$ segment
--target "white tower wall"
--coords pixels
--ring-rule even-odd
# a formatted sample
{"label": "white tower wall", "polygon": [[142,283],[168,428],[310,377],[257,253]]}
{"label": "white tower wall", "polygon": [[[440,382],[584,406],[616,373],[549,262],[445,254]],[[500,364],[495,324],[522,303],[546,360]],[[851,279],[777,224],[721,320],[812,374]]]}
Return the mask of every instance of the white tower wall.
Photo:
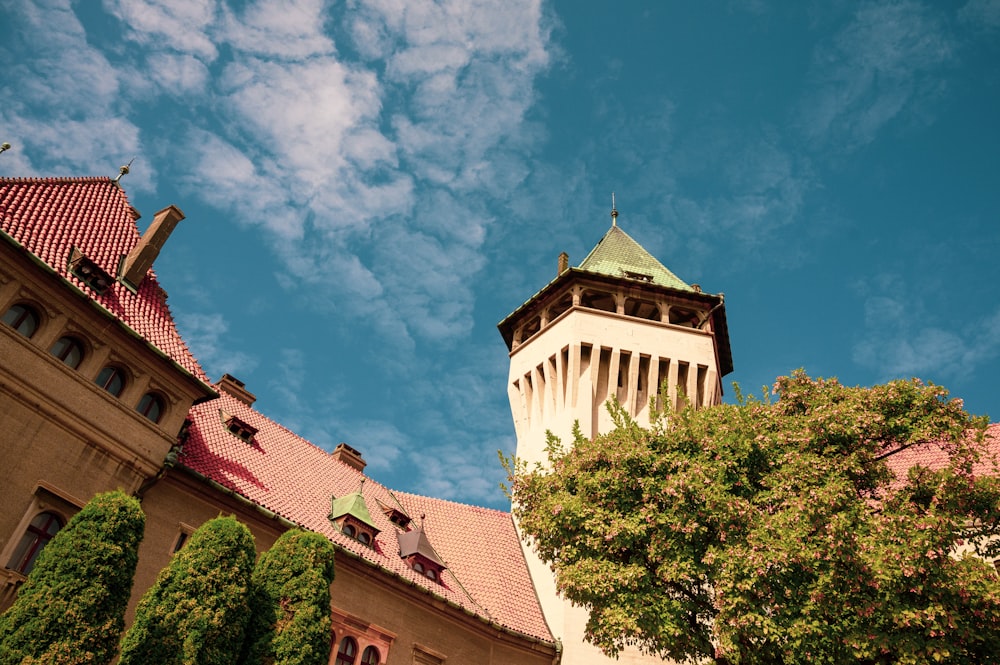
{"label": "white tower wall", "polygon": [[[559,276],[498,325],[510,349],[510,368],[507,388],[517,439],[516,456],[530,464],[546,462],[547,432],[551,432],[571,446],[573,426],[577,422],[583,435],[591,438],[611,430],[613,425],[605,403],[613,396],[640,425],[649,426],[651,397],[659,410],[673,411],[688,401],[699,407],[722,402],[722,377],[732,369],[722,295],[704,294],[698,286],[685,284],[615,225],[578,268],[569,269],[565,255],[560,257]],[[629,648],[613,661],[583,639],[588,612],[558,595],[553,572],[535,554],[529,541],[523,541],[523,549],[548,626],[563,645],[562,663],[574,665],[645,665],[664,662]],[[660,387],[666,383],[666,405],[660,397]]]}

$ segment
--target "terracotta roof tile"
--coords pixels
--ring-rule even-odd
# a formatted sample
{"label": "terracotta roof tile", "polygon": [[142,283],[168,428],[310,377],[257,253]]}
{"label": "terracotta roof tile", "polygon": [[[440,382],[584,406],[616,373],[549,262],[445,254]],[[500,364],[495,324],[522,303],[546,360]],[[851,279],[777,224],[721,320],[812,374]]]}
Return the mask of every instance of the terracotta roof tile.
{"label": "terracotta roof tile", "polygon": [[[550,643],[553,639],[543,619],[510,513],[393,491],[369,479],[362,485],[363,474],[221,390],[219,398],[192,407],[189,433],[178,462],[288,520],[329,537],[338,547],[489,622]],[[400,558],[397,537],[400,530],[381,509],[379,504],[402,510],[419,525],[421,519],[429,541],[447,567],[439,584],[415,572]],[[381,530],[371,548],[342,534],[328,519],[333,498],[359,491],[360,487],[375,527]],[[222,413],[233,416],[258,429],[251,444],[226,431]]]}
{"label": "terracotta roof tile", "polygon": [[[905,480],[911,467],[920,466],[935,470],[943,469],[948,463],[948,453],[939,441],[931,441],[911,447],[889,456],[886,460],[889,467],[901,480]],[[987,426],[985,434],[986,439],[980,459],[974,464],[972,472],[975,476],[1000,475],[1000,423],[993,423]]]}
{"label": "terracotta roof tile", "polygon": [[28,251],[107,310],[144,339],[198,379],[207,382],[207,377],[177,331],[163,291],[153,271],[149,271],[135,294],[119,282],[115,282],[100,296],[69,272],[68,259],[74,246],[109,275],[116,276],[120,259],[139,243],[140,236],[125,193],[108,178],[98,178],[0,178],[0,228]]}

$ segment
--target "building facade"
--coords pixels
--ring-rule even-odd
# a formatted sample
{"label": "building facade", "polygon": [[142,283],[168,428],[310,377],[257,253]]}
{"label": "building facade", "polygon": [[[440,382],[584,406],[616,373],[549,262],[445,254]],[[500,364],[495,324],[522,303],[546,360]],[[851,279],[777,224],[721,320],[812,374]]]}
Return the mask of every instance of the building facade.
{"label": "building facade", "polygon": [[336,579],[332,585],[333,665],[480,663],[493,665],[552,664],[562,655],[543,616],[510,513],[392,491],[365,477],[363,455],[343,443],[332,453],[320,449],[254,409],[254,395],[239,380],[227,375],[213,385],[178,334],[152,265],[183,213],[172,205],[159,212],[141,237],[135,212],[118,183],[106,178],[0,179],[0,459],[0,611],[10,605],[43,546],[94,494],[119,488],[140,497],[147,522],[126,623],[131,623],[136,603],[194,528],[221,513],[233,514],[251,528],[259,551],[267,550],[282,532],[297,525],[326,535],[337,548]]}

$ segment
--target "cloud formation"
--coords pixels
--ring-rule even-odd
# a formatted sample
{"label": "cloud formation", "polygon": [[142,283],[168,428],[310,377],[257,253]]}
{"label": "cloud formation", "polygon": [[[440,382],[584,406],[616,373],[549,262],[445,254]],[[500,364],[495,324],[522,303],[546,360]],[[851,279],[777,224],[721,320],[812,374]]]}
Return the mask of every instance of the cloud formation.
{"label": "cloud formation", "polygon": [[938,377],[942,380],[953,381],[1000,356],[1000,308],[972,315],[962,320],[945,320],[929,311],[920,297],[911,291],[898,275],[882,274],[872,281],[879,290],[867,293],[864,299],[864,329],[852,348],[854,361],[875,371],[882,380],[913,377]]}
{"label": "cloud formation", "polygon": [[953,57],[954,47],[942,15],[918,2],[909,0],[890,0],[861,4],[840,31],[829,41],[818,44],[813,56],[812,75],[815,91],[806,98],[800,113],[799,124],[808,141],[827,147],[838,146],[847,153],[869,144],[889,122],[919,111],[922,103],[940,95],[942,90],[937,72]]}

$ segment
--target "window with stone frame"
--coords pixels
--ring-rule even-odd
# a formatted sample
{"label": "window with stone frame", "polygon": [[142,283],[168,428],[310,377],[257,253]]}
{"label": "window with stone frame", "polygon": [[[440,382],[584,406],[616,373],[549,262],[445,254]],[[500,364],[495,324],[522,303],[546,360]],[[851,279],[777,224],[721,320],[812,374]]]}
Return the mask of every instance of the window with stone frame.
{"label": "window with stone frame", "polygon": [[6,567],[23,575],[27,576],[33,568],[38,556],[46,545],[65,524],[61,516],[53,512],[46,511],[37,514],[32,520],[22,535]]}
{"label": "window with stone frame", "polygon": [[335,607],[331,607],[331,627],[333,632],[334,656],[331,661],[331,665],[342,665],[341,661],[336,659],[341,657],[341,648],[347,639],[353,640],[354,650],[351,656],[356,659],[360,652],[360,661],[343,661],[352,665],[382,665],[388,660],[390,649],[395,639],[396,635],[360,617],[349,614]]}
{"label": "window with stone frame", "polygon": [[68,366],[74,369],[78,368],[84,357],[84,350],[83,343],[78,339],[72,336],[63,336],[58,339],[50,349],[50,353]]}
{"label": "window with stone frame", "polygon": [[82,506],[81,502],[47,483],[40,481],[31,497],[19,524],[6,540],[7,546],[0,548],[0,564],[8,570],[23,576],[30,572],[36,561],[39,553],[52,538]]}
{"label": "window with stone frame", "polygon": [[37,331],[40,325],[41,318],[37,311],[31,306],[25,303],[17,303],[8,309],[2,318],[3,323],[9,326],[27,338],[31,338]]}
{"label": "window with stone frame", "polygon": [[341,640],[339,644],[336,658],[335,665],[355,665],[355,661],[358,648],[356,640],[349,636],[345,636]]}

